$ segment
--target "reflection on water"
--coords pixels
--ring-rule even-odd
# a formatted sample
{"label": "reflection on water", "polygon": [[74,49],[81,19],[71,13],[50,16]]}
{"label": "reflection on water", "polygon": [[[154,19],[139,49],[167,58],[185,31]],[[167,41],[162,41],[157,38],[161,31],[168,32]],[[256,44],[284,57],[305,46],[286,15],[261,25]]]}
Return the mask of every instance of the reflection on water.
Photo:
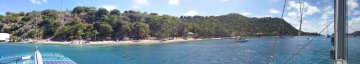
{"label": "reflection on water", "polygon": [[[239,43],[234,40],[229,39],[213,40],[209,40],[189,42],[175,43],[164,44],[142,45],[124,45],[102,46],[77,46],[55,45],[25,44],[0,44],[0,56],[10,55],[16,53],[21,53],[32,52],[32,48],[36,45],[39,47],[42,52],[55,52],[60,53],[69,58],[80,64],[263,64],[269,62],[272,51],[273,44],[276,37],[259,37],[257,38],[250,38],[248,42],[244,43]],[[330,39],[323,37],[318,37],[302,51],[292,59],[291,64],[330,64],[331,62],[329,55],[329,52],[331,49]],[[273,62],[277,64],[282,64],[292,55],[298,50],[306,43],[309,41],[306,37],[289,37],[285,38],[281,38],[278,43],[276,50],[276,55],[273,59]],[[350,63],[356,64],[360,62],[360,51],[358,46],[360,46],[359,41],[360,41],[359,37],[349,37],[349,51]]]}

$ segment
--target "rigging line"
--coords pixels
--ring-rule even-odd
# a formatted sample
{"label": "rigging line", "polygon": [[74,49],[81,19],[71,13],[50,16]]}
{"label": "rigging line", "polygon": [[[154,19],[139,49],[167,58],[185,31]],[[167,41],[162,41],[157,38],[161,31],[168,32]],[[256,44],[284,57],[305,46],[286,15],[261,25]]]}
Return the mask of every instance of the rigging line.
{"label": "rigging line", "polygon": [[351,26],[354,27],[352,28],[359,29],[359,28],[355,26]]}
{"label": "rigging line", "polygon": [[354,30],[355,32],[357,28],[358,29],[357,27],[351,26],[348,24],[347,26]]}
{"label": "rigging line", "polygon": [[[290,61],[301,51],[307,46],[317,37],[319,36],[316,36],[314,37],[309,41],[301,48],[287,60],[285,63],[286,64]],[[320,31],[319,33],[321,33],[330,26],[333,22],[332,20],[332,22],[328,24],[325,28]]]}
{"label": "rigging line", "polygon": [[[270,56],[269,64],[270,62],[271,64],[273,60],[276,55],[275,51],[276,53],[275,49],[276,50],[277,43],[280,37],[279,34],[280,36],[280,28],[283,27],[283,23],[281,22],[280,21],[281,26],[279,26],[277,32],[277,36],[278,36],[275,41],[272,49],[272,56]],[[284,5],[282,11],[281,18],[283,21],[283,14],[284,14],[287,1],[288,0],[285,0]]]}
{"label": "rigging line", "polygon": [[287,0],[285,0],[284,6],[283,6],[281,18],[283,18],[283,15],[285,11],[286,3],[287,5]]}
{"label": "rigging line", "polygon": [[347,24],[348,27],[355,31],[357,30],[352,27],[353,26],[348,25]]}
{"label": "rigging line", "polygon": [[[314,63],[315,64],[319,63],[321,60],[319,60]],[[328,43],[329,45],[331,45],[331,43]],[[327,28],[325,30],[330,28]],[[330,24],[332,24],[331,22]],[[332,22],[332,21],[331,21]]]}

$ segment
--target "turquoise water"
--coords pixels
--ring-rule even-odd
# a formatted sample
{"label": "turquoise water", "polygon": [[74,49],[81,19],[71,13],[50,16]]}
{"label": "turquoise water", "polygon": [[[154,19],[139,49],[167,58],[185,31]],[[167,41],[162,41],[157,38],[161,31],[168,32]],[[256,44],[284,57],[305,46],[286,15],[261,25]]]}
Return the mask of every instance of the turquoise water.
{"label": "turquoise water", "polygon": [[[62,54],[67,57],[79,64],[264,64],[269,62],[272,51],[272,47],[276,37],[260,37],[258,38],[250,38],[248,42],[244,43],[238,43],[231,39],[209,40],[187,42],[173,43],[162,44],[142,45],[114,45],[92,46],[79,46],[57,45],[31,44],[0,44],[0,56],[7,56],[11,55],[32,52],[37,45],[41,52],[54,52]],[[291,64],[330,64],[331,62],[329,55],[331,48],[330,39],[323,37],[318,37],[307,47],[292,59]],[[307,37],[288,37],[286,38],[281,38],[278,43],[276,50],[276,55],[273,59],[273,63],[280,64],[284,64],[287,59],[299,49],[308,41]],[[360,44],[360,37],[349,37],[349,51],[350,63],[355,64],[360,63]]]}

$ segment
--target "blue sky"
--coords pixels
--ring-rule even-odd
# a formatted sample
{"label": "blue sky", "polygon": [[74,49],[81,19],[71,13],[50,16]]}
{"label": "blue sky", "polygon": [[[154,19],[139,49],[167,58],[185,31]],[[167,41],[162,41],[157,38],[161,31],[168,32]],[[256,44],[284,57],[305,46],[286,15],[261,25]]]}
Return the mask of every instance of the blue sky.
{"label": "blue sky", "polygon": [[[34,10],[54,9],[57,10],[71,10],[77,6],[93,6],[97,8],[103,7],[110,10],[113,9],[117,9],[121,11],[128,10],[135,10],[145,12],[152,12],[162,14],[166,14],[176,16],[186,15],[187,16],[199,15],[203,16],[216,15],[224,15],[230,13],[237,13],[242,14],[249,17],[280,17],[281,15],[283,5],[285,0],[4,0],[0,0],[0,14],[3,15],[8,11],[15,12],[28,12]],[[302,30],[309,32],[318,32],[333,20],[333,0],[305,0],[304,5],[304,19],[303,26]],[[284,19],[296,28],[299,29],[299,6],[300,0],[288,0],[287,3],[284,14]],[[359,0],[348,0],[349,14],[349,25],[353,27],[357,30],[359,30],[360,24],[360,15]],[[323,34],[329,33],[333,33],[333,30],[326,30]],[[355,30],[349,29],[349,32],[353,32]],[[61,1],[63,3],[61,6]],[[333,29],[331,25],[331,29]]]}

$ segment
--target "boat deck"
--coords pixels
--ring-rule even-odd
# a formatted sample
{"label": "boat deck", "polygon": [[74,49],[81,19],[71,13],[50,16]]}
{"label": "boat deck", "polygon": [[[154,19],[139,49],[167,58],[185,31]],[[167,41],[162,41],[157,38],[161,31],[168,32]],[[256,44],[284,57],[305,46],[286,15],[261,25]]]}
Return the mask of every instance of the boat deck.
{"label": "boat deck", "polygon": [[[46,64],[76,64],[75,62],[68,58],[63,56],[63,55],[56,53],[43,53],[43,63]],[[33,54],[30,59],[23,59],[21,58],[27,55],[32,55],[30,54],[20,54],[22,55],[11,56],[5,57],[1,57],[0,60],[0,64],[18,64],[16,63],[25,64],[34,64],[34,59]]]}
{"label": "boat deck", "polygon": [[20,55],[19,57],[15,57],[5,58],[0,58],[0,63],[8,63],[15,62],[22,59],[22,57]]}

